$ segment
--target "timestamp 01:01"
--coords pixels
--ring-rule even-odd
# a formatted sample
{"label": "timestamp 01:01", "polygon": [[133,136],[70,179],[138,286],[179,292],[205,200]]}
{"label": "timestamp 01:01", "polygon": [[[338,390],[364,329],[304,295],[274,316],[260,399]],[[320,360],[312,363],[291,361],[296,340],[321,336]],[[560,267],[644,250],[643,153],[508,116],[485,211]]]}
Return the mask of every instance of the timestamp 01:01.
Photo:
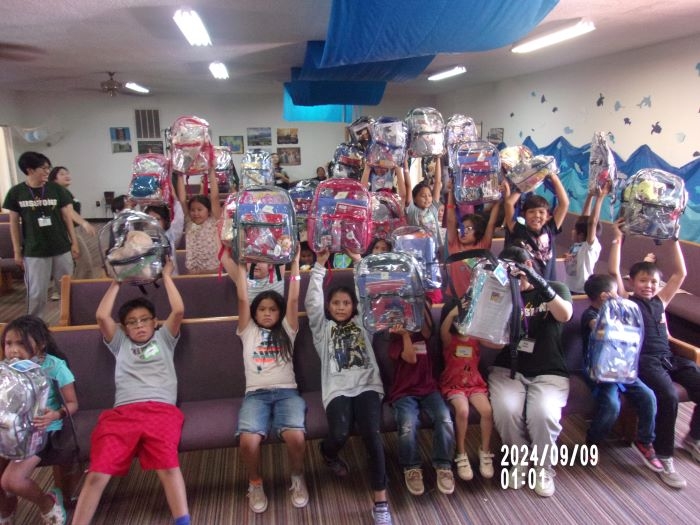
{"label": "timestamp 01:01", "polygon": [[599,460],[598,445],[575,444],[571,447],[565,444],[545,445],[540,449],[535,445],[501,445],[502,465],[506,467],[518,466],[527,467],[552,467],[561,466],[566,467],[578,465],[585,466],[596,466]]}

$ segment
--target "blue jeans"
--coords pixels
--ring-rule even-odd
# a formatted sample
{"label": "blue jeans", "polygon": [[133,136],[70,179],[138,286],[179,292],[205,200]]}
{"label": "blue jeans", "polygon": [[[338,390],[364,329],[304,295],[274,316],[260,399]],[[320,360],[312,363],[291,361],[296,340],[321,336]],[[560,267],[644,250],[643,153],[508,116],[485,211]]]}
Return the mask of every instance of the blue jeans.
{"label": "blue jeans", "polygon": [[609,434],[620,413],[620,391],[632,403],[638,414],[637,440],[645,444],[653,443],[655,438],[656,399],[653,391],[639,379],[630,384],[606,383],[596,383],[588,381],[597,404],[596,411],[588,431],[587,440],[593,443],[599,443]]}
{"label": "blue jeans", "polygon": [[420,424],[419,417],[421,409],[428,415],[433,425],[432,463],[435,468],[451,468],[451,464],[454,453],[455,442],[454,429],[449,410],[440,393],[436,391],[424,397],[407,396],[397,399],[392,405],[398,429],[399,445],[399,462],[404,469],[420,467],[421,461],[418,451],[418,432]]}
{"label": "blue jeans", "polygon": [[266,438],[270,426],[279,438],[284,430],[300,430],[305,432],[305,425],[306,403],[296,389],[284,388],[255,390],[246,394],[239,412],[238,430],[237,435],[244,433],[259,434]]}

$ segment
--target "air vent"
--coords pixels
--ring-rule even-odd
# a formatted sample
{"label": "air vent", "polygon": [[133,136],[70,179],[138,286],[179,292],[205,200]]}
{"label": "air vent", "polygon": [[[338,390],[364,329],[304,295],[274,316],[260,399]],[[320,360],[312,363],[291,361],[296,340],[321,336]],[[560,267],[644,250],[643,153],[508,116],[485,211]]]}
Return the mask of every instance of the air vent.
{"label": "air vent", "polygon": [[161,138],[159,119],[159,110],[153,109],[146,109],[144,110],[135,110],[136,134],[138,139],[157,138]]}

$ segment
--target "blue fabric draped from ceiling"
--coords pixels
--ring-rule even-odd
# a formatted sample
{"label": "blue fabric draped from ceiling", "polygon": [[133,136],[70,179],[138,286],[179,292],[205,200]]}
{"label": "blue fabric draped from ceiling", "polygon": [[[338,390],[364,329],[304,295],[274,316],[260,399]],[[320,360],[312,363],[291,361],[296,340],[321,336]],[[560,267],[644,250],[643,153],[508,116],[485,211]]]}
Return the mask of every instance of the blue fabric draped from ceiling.
{"label": "blue fabric draped from ceiling", "polygon": [[557,4],[559,0],[530,0],[524,1],[502,0],[397,0],[362,2],[354,0],[333,0],[321,65],[327,67],[401,59],[443,53],[455,53],[485,51],[498,48],[512,43],[527,35]]}
{"label": "blue fabric draped from ceiling", "polygon": [[353,115],[354,107],[350,105],[327,105],[301,106],[295,105],[286,89],[283,92],[283,117],[286,121],[293,122],[339,122],[349,124],[354,120]]}
{"label": "blue fabric draped from ceiling", "polygon": [[[625,161],[613,151],[618,171],[629,177],[641,169],[648,168],[660,169],[679,176],[684,180],[688,195],[688,204],[681,220],[680,238],[691,242],[700,242],[700,157],[679,168],[673,166],[655,153],[646,145],[642,145]],[[550,155],[555,157],[560,169],[560,177],[568,193],[570,200],[570,211],[576,213],[581,212],[588,190],[588,175],[590,148],[590,143],[577,147],[573,146],[563,137],[559,137],[547,146],[539,147],[528,136],[523,142],[534,154]],[[608,221],[612,220],[609,207],[604,205],[601,214],[601,218]],[[547,194],[547,189],[540,185],[536,193]],[[615,218],[619,211],[619,198],[613,210]],[[551,199],[551,192],[547,197]]]}

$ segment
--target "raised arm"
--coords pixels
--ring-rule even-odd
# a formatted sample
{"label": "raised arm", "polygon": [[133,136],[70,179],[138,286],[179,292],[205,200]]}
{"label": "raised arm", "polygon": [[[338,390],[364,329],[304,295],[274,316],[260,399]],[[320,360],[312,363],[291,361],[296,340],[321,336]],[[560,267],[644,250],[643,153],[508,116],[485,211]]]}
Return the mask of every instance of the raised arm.
{"label": "raised arm", "polygon": [[179,334],[180,328],[185,310],[184,303],[180,294],[172,278],[174,266],[172,261],[169,257],[163,269],[163,282],[171,309],[171,311],[167,319],[165,320],[164,325],[169,331],[174,336]]}
{"label": "raised arm", "polygon": [[117,329],[117,324],[112,317],[111,313],[118,293],[120,284],[115,280],[113,280],[107,290],[100,302],[96,311],[96,321],[104,340],[108,343],[112,341]]}
{"label": "raised arm", "polygon": [[494,232],[497,225],[498,216],[500,211],[501,201],[499,200],[494,203],[491,208],[489,218],[484,235],[482,239],[482,245],[486,247],[490,250],[492,243]]}
{"label": "raised arm", "polygon": [[370,184],[369,180],[372,169],[369,163],[365,162],[365,163],[361,177],[360,181],[363,186],[368,189],[370,189]]}
{"label": "raised arm", "polygon": [[437,157],[436,161],[434,181],[432,190],[432,194],[433,202],[439,204],[442,190],[442,161],[441,157]]}
{"label": "raised arm", "polygon": [[227,247],[223,251],[221,259],[221,263],[231,280],[235,283],[236,287],[238,306],[238,329],[241,331],[246,328],[250,320],[250,312],[248,292],[247,272],[247,268],[245,264],[238,265],[231,256],[230,251]]}
{"label": "raised arm", "polygon": [[458,308],[456,305],[446,316],[442,322],[440,328],[440,336],[443,347],[447,347],[451,342],[452,335],[450,331],[452,324],[455,318],[458,314]]}
{"label": "raised arm", "polygon": [[175,189],[176,199],[180,202],[183,212],[185,221],[189,221],[189,213],[185,213],[186,210],[188,210],[187,203],[187,195],[185,183],[185,178],[183,174],[174,171],[175,183]]}
{"label": "raised arm", "polygon": [[394,169],[395,169],[396,182],[397,188],[397,192],[401,200],[401,204],[404,209],[408,204],[407,200],[406,177],[405,171],[403,167],[397,165]]}
{"label": "raised arm", "polygon": [[624,237],[623,233],[621,229],[624,224],[624,219],[620,218],[613,222],[613,240],[610,248],[608,270],[609,275],[613,276],[617,283],[619,296],[625,298],[629,297],[629,293],[625,289],[620,269],[621,251],[621,247]]}
{"label": "raised arm", "polygon": [[665,308],[668,305],[680,288],[687,275],[686,267],[680,244],[677,238],[666,242],[671,244],[669,251],[673,262],[673,270],[671,275],[668,279],[666,285],[656,294],[663,303]]}
{"label": "raised arm", "polygon": [[594,243],[599,222],[602,205],[605,199],[605,195],[607,195],[609,191],[609,185],[606,184],[603,189],[598,189],[588,194],[587,199],[590,209],[590,203],[589,199],[595,194],[596,200],[592,213],[590,211],[587,213],[589,216],[587,228],[587,242],[590,246]]}
{"label": "raised arm", "polygon": [[459,236],[456,209],[456,205],[454,197],[453,188],[450,187],[447,193],[447,202],[445,208],[445,215],[447,234],[447,238],[448,246],[459,240]]}
{"label": "raised arm", "polygon": [[299,265],[300,251],[300,247],[298,244],[294,259],[291,264],[289,285],[288,292],[286,312],[286,318],[288,323],[293,330],[298,330],[299,323],[298,320],[300,284],[300,270]]}
{"label": "raised arm", "polygon": [[[325,266],[331,254],[327,248],[317,253],[317,260],[311,270],[308,287],[305,299],[305,306],[312,334],[320,333],[322,329],[325,317],[323,282],[326,271]],[[317,351],[323,351],[323,349],[316,348]]]}
{"label": "raised arm", "polygon": [[569,200],[568,195],[558,175],[553,173],[549,175],[554,187],[556,198],[557,196],[557,205],[554,210],[553,217],[557,228],[561,228],[569,208]]}
{"label": "raised arm", "polygon": [[211,210],[212,217],[217,220],[221,217],[221,206],[219,196],[219,191],[218,184],[216,176],[215,166],[213,164],[209,172],[209,186],[210,190]]}
{"label": "raised arm", "polygon": [[507,180],[504,184],[503,200],[504,198],[504,223],[509,232],[513,232],[515,228],[515,204],[520,197],[521,193],[518,191],[512,191],[509,183]]}

